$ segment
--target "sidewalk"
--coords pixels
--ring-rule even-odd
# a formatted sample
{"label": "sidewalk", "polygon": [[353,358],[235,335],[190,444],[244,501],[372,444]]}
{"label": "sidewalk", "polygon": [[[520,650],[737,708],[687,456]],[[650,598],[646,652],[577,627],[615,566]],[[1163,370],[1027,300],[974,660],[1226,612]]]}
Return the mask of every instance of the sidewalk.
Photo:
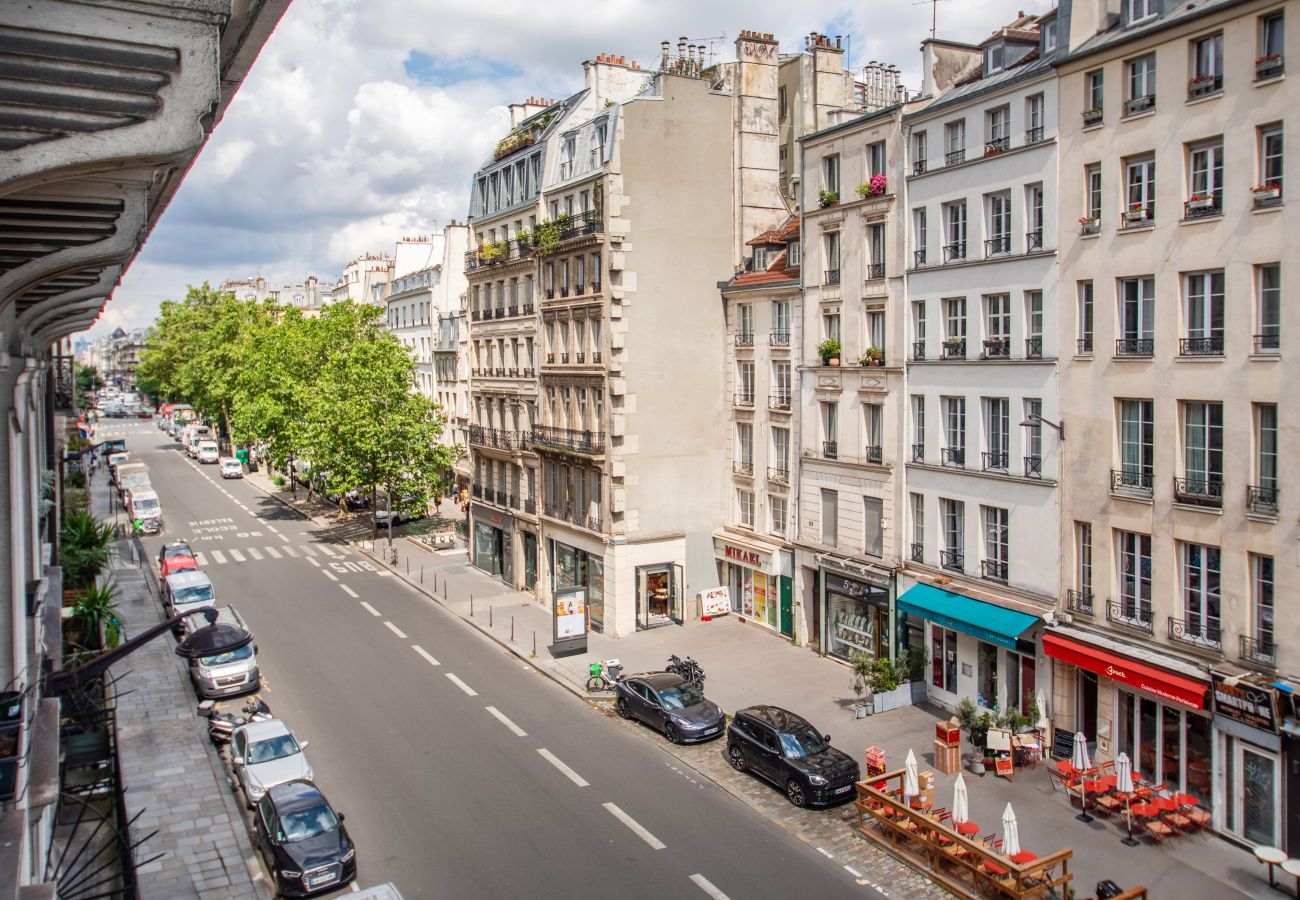
{"label": "sidewalk", "polygon": [[[590,662],[618,657],[627,673],[662,670],[670,654],[694,657],[707,672],[706,694],[728,712],[761,702],[791,708],[834,737],[834,744],[862,761],[867,745],[885,748],[890,768],[901,768],[908,749],[915,751],[921,770],[932,769],[934,722],[949,714],[928,704],[855,720],[850,708],[855,699],[848,667],[788,643],[763,629],[726,616],[711,621],[663,627],[618,640],[595,633],[589,634],[588,654],[560,659],[550,656],[551,616],[530,592],[516,591],[470,565],[464,548],[438,551],[412,540],[395,540],[399,558],[394,573],[579,696],[588,697],[584,687]],[[1015,781],[966,773],[971,818],[982,826],[981,834],[1001,832],[1001,817],[1007,802],[1015,807],[1023,846],[1040,853],[1071,847],[1075,889],[1080,897],[1092,896],[1099,881],[1110,878],[1125,888],[1146,885],[1154,897],[1218,898],[1259,896],[1267,884],[1267,874],[1250,853],[1214,836],[1185,836],[1160,845],[1124,846],[1122,821],[1079,822],[1063,791],[1053,789],[1043,765],[1016,773]],[[852,805],[825,814],[793,810],[777,790],[728,768],[720,741],[705,745],[686,748],[664,744],[664,748],[762,814],[809,843],[865,862],[853,864],[868,874],[867,882],[907,897],[939,892],[922,874],[902,872],[902,864],[850,833],[845,818],[852,818]],[[316,522],[352,533],[362,550],[369,548],[369,528],[351,529],[317,512]],[[954,777],[936,772],[936,799],[940,806],[951,807]],[[375,560],[382,562],[386,542],[381,538]],[[621,727],[641,728],[614,718]]]}

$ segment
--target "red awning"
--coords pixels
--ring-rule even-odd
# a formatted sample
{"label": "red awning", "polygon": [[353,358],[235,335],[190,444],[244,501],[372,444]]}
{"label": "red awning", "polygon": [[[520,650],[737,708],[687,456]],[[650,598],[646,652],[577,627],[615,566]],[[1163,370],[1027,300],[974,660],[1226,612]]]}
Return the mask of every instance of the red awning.
{"label": "red awning", "polygon": [[1208,683],[1121,656],[1086,643],[1074,641],[1058,635],[1048,633],[1043,635],[1043,644],[1046,655],[1120,682],[1161,698],[1198,711],[1204,708]]}

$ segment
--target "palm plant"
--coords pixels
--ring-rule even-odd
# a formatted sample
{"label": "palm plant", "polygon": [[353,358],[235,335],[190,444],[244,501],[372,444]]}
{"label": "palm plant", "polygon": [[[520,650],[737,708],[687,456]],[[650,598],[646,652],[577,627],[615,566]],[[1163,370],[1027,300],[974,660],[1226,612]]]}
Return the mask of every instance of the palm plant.
{"label": "palm plant", "polygon": [[66,587],[73,589],[83,589],[93,584],[95,579],[108,565],[113,553],[112,543],[113,529],[111,525],[99,522],[95,517],[84,511],[74,511],[69,514],[60,532],[60,557],[64,570]]}
{"label": "palm plant", "polygon": [[117,586],[111,579],[100,583],[90,583],[72,609],[72,619],[81,634],[85,646],[93,650],[101,649],[101,635],[106,636],[109,648],[117,646],[121,627],[120,614],[115,602],[117,598]]}

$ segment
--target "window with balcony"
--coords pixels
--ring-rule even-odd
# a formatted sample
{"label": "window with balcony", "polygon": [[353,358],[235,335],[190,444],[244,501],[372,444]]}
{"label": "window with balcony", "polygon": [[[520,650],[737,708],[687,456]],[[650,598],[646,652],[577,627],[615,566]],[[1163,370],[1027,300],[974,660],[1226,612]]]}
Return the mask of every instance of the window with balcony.
{"label": "window with balcony", "polygon": [[945,139],[946,147],[945,164],[951,166],[965,161],[966,136],[966,124],[964,118],[945,124]]}
{"label": "window with balcony", "polygon": [[1033,144],[1044,140],[1045,134],[1045,108],[1044,95],[1040,93],[1026,97],[1026,129],[1025,144]]}
{"label": "window with balcony", "polygon": [[1191,74],[1188,84],[1188,98],[1192,100],[1211,95],[1223,89],[1223,36],[1221,32],[1194,39],[1191,43]]}
{"label": "window with balcony", "polygon": [[1025,357],[1029,359],[1038,359],[1043,357],[1044,350],[1043,333],[1043,294],[1041,290],[1033,290],[1025,292],[1025,306],[1026,336]]}
{"label": "window with balcony", "polygon": [[945,446],[942,455],[942,463],[947,466],[965,467],[966,431],[966,401],[964,397],[942,397],[941,404],[943,413]]}
{"label": "window with balcony", "polygon": [[1126,160],[1125,165],[1126,203],[1124,215],[1124,223],[1129,226],[1142,225],[1155,219],[1155,158],[1147,156]]}
{"label": "window with balcony", "polygon": [[1011,314],[1010,294],[993,294],[984,296],[985,328],[985,338],[983,342],[983,359],[1005,359],[1010,357]]}
{"label": "window with balcony", "polygon": [[820,404],[823,444],[823,457],[829,459],[838,459],[838,406],[836,402],[823,400]]}
{"label": "window with balcony", "polygon": [[868,280],[877,279],[883,279],[886,275],[886,237],[884,225],[872,225],[868,227],[867,238],[868,259],[865,276]]}
{"label": "window with balcony", "polygon": [[910,493],[909,499],[911,526],[911,544],[909,556],[911,561],[920,563],[924,562],[925,533],[925,517],[924,496],[918,493]]}
{"label": "window with balcony", "polygon": [[940,554],[940,562],[943,568],[959,571],[964,570],[964,502],[941,497],[940,505],[943,533],[943,547]]}
{"label": "window with balcony", "polygon": [[1155,285],[1153,276],[1123,279],[1120,284],[1120,304],[1119,327],[1120,335],[1116,342],[1116,356],[1151,357],[1154,351],[1154,313]]}
{"label": "window with balcony", "polygon": [[822,190],[838,195],[840,191],[840,158],[838,154],[831,154],[822,159]]}
{"label": "window with balcony", "polygon": [[781,481],[788,482],[790,474],[790,429],[783,427],[772,426],[771,431],[772,464],[769,476]]}
{"label": "window with balcony", "polygon": [[791,304],[786,299],[772,302],[772,322],[771,345],[784,347],[789,346],[791,338]]}
{"label": "window with balcony", "polygon": [[1004,192],[987,196],[986,201],[988,238],[985,242],[985,257],[987,258],[1010,252],[1011,233],[1011,199],[1009,193]]}
{"label": "window with balcony", "polygon": [[1218,356],[1224,354],[1224,274],[1222,270],[1208,272],[1188,273],[1183,277],[1185,337],[1180,340],[1180,356]]}
{"label": "window with balcony", "polygon": [[737,361],[737,380],[736,403],[741,406],[752,407],[754,403],[755,377],[755,363],[751,361]]}
{"label": "window with balcony", "polygon": [[913,301],[911,305],[912,315],[913,347],[912,358],[916,360],[924,360],[926,355],[926,301]]}
{"label": "window with balcony", "polygon": [[1042,425],[1040,420],[1042,413],[1042,401],[1037,398],[1024,398],[1023,403],[1025,422],[1025,444],[1024,473],[1025,477],[1042,477]]}
{"label": "window with balcony", "polygon": [[1075,565],[1074,582],[1075,586],[1067,600],[1071,611],[1091,615],[1093,611],[1093,562],[1092,523],[1076,521],[1074,525],[1074,557]]}
{"label": "window with balcony", "polygon": [[986,448],[981,461],[983,471],[1006,473],[1009,469],[1009,400],[1005,398],[983,398],[982,402]]}
{"label": "window with balcony", "polygon": [[788,506],[786,497],[774,494],[768,494],[768,505],[770,516],[769,531],[774,535],[783,537],[787,534]]}
{"label": "window with balcony", "polygon": [[841,340],[841,318],[839,312],[827,312],[822,315],[823,337],[827,339]]}
{"label": "window with balcony", "polygon": [[1249,512],[1261,515],[1276,516],[1278,509],[1278,451],[1279,447],[1278,422],[1278,408],[1276,404],[1254,404],[1254,442],[1255,448],[1254,471],[1254,483],[1248,488],[1247,507]]}
{"label": "window with balcony", "polygon": [[925,395],[912,395],[911,402],[912,426],[912,447],[911,458],[913,462],[923,462],[925,450]]}
{"label": "window with balcony", "polygon": [[753,475],[753,424],[746,422],[737,422],[736,427],[736,452],[735,456],[736,470],[739,474]]}
{"label": "window with balcony", "polygon": [[914,247],[913,256],[913,265],[918,268],[926,265],[927,259],[928,229],[927,210],[923,207],[914,210],[912,215]]}
{"label": "window with balcony", "polygon": [[989,110],[986,114],[986,131],[988,138],[985,145],[985,155],[993,155],[1010,149],[1010,106],[1003,106]]}
{"label": "window with balcony", "polygon": [[926,131],[918,131],[913,134],[912,143],[913,174],[919,175],[927,172],[928,162],[928,139]]}
{"label": "window with balcony", "polygon": [[864,417],[863,421],[866,444],[864,452],[864,461],[870,464],[883,465],[883,407],[877,403],[864,404],[863,411]]}
{"label": "window with balcony", "polygon": [[1258,134],[1258,149],[1260,182],[1253,190],[1255,208],[1265,208],[1279,205],[1282,201],[1284,182],[1284,138],[1282,125],[1278,123],[1259,128]]}
{"label": "window with balcony", "polygon": [[1124,399],[1119,401],[1119,439],[1120,469],[1112,474],[1112,488],[1123,493],[1134,493],[1150,496],[1152,489],[1154,446],[1153,401],[1144,399]]}
{"label": "window with balcony", "polygon": [[1214,651],[1221,647],[1221,594],[1220,551],[1218,547],[1184,542],[1179,542],[1182,577],[1182,620],[1171,618],[1169,638]]}
{"label": "window with balcony", "polygon": [[1250,554],[1251,582],[1251,608],[1252,612],[1251,635],[1243,636],[1241,657],[1245,660],[1270,666],[1276,664],[1274,581],[1274,556]]}
{"label": "window with balcony", "polygon": [[1190,146],[1188,152],[1188,198],[1185,205],[1184,218],[1191,219],[1222,215],[1223,169],[1223,146],[1221,140]]}
{"label": "window with balcony", "polygon": [[1285,72],[1285,54],[1284,11],[1278,10],[1259,17],[1259,41],[1255,65],[1257,81],[1274,78]]}
{"label": "window with balcony", "polygon": [[1076,317],[1076,354],[1092,354],[1094,347],[1094,295],[1093,282],[1089,280],[1083,280],[1076,283],[1076,304],[1077,308]]}
{"label": "window with balcony", "polygon": [[1102,212],[1102,170],[1100,164],[1089,164],[1085,169],[1085,208],[1083,216],[1079,219],[1081,234],[1094,234],[1099,231]]}
{"label": "window with balcony", "polygon": [[825,267],[824,284],[840,284],[840,232],[832,231],[824,235]]}
{"label": "window with balcony", "polygon": [[1154,52],[1129,61],[1125,64],[1127,72],[1126,97],[1124,110],[1126,115],[1132,115],[1154,109],[1156,101],[1156,57]]}
{"label": "window with balcony", "polygon": [[1150,631],[1152,627],[1151,600],[1151,536],[1146,534],[1116,530],[1117,583],[1116,602],[1111,604],[1109,619]]}
{"label": "window with balcony", "polygon": [[752,491],[745,489],[737,489],[736,493],[737,503],[737,522],[742,528],[753,529],[754,525],[754,495]]}
{"label": "window with balcony", "polygon": [[1044,230],[1044,192],[1042,184],[1033,184],[1026,187],[1026,237],[1024,249],[1025,254],[1043,250]]}
{"label": "window with balcony", "polygon": [[791,363],[785,361],[773,362],[772,376],[772,395],[770,404],[771,408],[782,411],[791,410],[792,400]]}
{"label": "window with balcony", "polygon": [[945,228],[944,263],[965,261],[967,254],[967,203],[963,200],[944,205]]}
{"label": "window with balcony", "polygon": [[749,347],[753,346],[754,326],[754,314],[753,305],[748,303],[737,304],[737,324],[736,345],[742,347]]}
{"label": "window with balcony", "polygon": [[943,359],[964,359],[966,355],[967,324],[966,319],[966,297],[946,298],[942,301],[944,314],[944,328]]}
{"label": "window with balcony", "polygon": [[820,492],[821,504],[821,544],[833,546],[837,543],[838,529],[838,493],[834,490],[822,488]]}
{"label": "window with balcony", "polygon": [[1104,72],[1100,68],[1084,74],[1084,88],[1085,92],[1084,107],[1082,114],[1084,127],[1099,125],[1103,122],[1104,92]]}
{"label": "window with balcony", "polygon": [[1175,480],[1175,499],[1180,502],[1209,506],[1220,506],[1222,501],[1223,457],[1223,412],[1221,403],[1197,401],[1182,402],[1183,477]]}
{"label": "window with balcony", "polygon": [[1008,582],[1009,568],[1009,511],[1005,508],[981,506],[982,523],[984,531],[984,557],[981,564],[982,576],[986,579],[1004,583]]}

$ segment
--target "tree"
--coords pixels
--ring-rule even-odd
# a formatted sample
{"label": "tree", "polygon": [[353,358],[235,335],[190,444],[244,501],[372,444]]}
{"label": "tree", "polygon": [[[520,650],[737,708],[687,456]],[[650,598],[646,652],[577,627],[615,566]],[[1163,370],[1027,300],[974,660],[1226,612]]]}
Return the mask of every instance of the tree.
{"label": "tree", "polygon": [[290,458],[302,452],[302,415],[307,407],[320,364],[319,356],[315,353],[311,322],[303,318],[298,310],[288,309],[274,326],[258,329],[250,333],[242,348],[234,394],[233,423],[243,438],[262,443],[267,459],[278,468],[284,467]]}

